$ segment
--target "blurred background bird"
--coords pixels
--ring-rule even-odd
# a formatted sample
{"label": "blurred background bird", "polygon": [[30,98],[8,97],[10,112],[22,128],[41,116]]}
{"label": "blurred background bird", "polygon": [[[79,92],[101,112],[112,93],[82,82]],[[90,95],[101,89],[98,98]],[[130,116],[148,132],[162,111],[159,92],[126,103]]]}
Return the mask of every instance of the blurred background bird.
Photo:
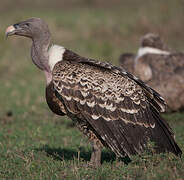
{"label": "blurred background bird", "polygon": [[141,37],[141,43],[136,55],[131,55],[127,60],[127,55],[123,54],[119,57],[119,61],[120,65],[128,71],[134,74],[146,83],[150,85],[154,89],[158,91],[166,100],[168,107],[167,111],[178,111],[184,109],[184,80],[183,76],[184,72],[184,55],[182,52],[178,52],[169,48],[157,34],[149,33]]}

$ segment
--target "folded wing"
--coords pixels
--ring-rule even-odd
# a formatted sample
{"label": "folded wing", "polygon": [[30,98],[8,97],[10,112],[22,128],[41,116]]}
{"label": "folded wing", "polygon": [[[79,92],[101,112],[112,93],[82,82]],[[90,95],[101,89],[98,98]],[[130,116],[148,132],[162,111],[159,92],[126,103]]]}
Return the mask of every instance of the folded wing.
{"label": "folded wing", "polygon": [[107,63],[102,63],[92,60],[84,59],[78,60],[63,60],[56,64],[53,71],[53,79],[54,87],[56,91],[56,95],[64,105],[68,115],[73,119],[81,119],[87,122],[100,140],[119,156],[138,154],[144,151],[148,141],[152,141],[155,143],[157,152],[162,152],[169,151],[177,154],[181,154],[181,151],[174,140],[173,134],[169,126],[160,116],[158,111],[162,110],[165,105],[164,100],[153,90],[147,86],[141,81],[132,75]]}

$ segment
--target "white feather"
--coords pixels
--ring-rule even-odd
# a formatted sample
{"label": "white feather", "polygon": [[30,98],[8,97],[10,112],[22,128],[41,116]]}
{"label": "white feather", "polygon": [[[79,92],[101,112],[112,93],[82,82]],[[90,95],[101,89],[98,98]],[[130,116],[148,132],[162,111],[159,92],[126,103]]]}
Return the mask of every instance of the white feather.
{"label": "white feather", "polygon": [[170,53],[171,52],[161,50],[156,48],[148,47],[140,47],[142,48],[138,48],[140,49],[138,50],[136,59],[140,58],[141,57],[146,54],[156,54],[165,55],[169,55]]}
{"label": "white feather", "polygon": [[49,50],[48,52],[49,54],[49,64],[51,71],[52,71],[56,63],[63,60],[63,55],[65,51],[65,48],[61,46],[57,45],[52,45]]}

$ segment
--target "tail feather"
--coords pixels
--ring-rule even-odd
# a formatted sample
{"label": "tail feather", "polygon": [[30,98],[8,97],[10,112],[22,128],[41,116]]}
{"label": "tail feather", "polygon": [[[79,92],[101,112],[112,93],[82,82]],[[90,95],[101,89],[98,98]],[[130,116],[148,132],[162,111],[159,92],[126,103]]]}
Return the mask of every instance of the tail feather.
{"label": "tail feather", "polygon": [[157,148],[155,149],[159,152],[167,152],[165,151],[171,152],[178,156],[181,156],[182,152],[181,150],[175,141],[174,136],[174,134],[171,129],[167,122],[156,112],[154,108],[152,110],[153,116],[158,123],[157,122],[157,127],[155,127],[152,131],[152,133],[153,141],[157,143]]}

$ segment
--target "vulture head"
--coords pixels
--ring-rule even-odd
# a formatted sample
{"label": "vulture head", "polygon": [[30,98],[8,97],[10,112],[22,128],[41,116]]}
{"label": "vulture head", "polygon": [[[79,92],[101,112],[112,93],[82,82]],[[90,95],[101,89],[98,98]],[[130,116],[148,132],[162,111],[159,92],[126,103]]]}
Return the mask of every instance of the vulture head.
{"label": "vulture head", "polygon": [[142,37],[141,40],[141,47],[147,47],[156,48],[162,50],[169,50],[165,43],[164,43],[158,34],[148,33]]}
{"label": "vulture head", "polygon": [[149,33],[144,36],[143,37],[141,40],[141,46],[144,47],[151,47],[161,49],[163,48],[163,44],[159,36],[159,35],[151,33]]}
{"label": "vulture head", "polygon": [[10,26],[6,29],[6,34],[7,38],[9,36],[15,35],[24,36],[33,39],[39,39],[43,37],[50,37],[50,33],[47,25],[42,19],[38,18],[33,18],[26,20],[15,24]]}
{"label": "vulture head", "polygon": [[40,69],[47,73],[47,74],[50,73],[50,74],[46,76],[51,76],[49,64],[48,65],[49,57],[48,50],[50,42],[50,32],[48,26],[42,19],[38,18],[30,18],[30,19],[11,25],[7,28],[5,33],[6,35],[6,37],[14,35],[27,37],[33,40],[32,41],[31,55],[33,63]]}

